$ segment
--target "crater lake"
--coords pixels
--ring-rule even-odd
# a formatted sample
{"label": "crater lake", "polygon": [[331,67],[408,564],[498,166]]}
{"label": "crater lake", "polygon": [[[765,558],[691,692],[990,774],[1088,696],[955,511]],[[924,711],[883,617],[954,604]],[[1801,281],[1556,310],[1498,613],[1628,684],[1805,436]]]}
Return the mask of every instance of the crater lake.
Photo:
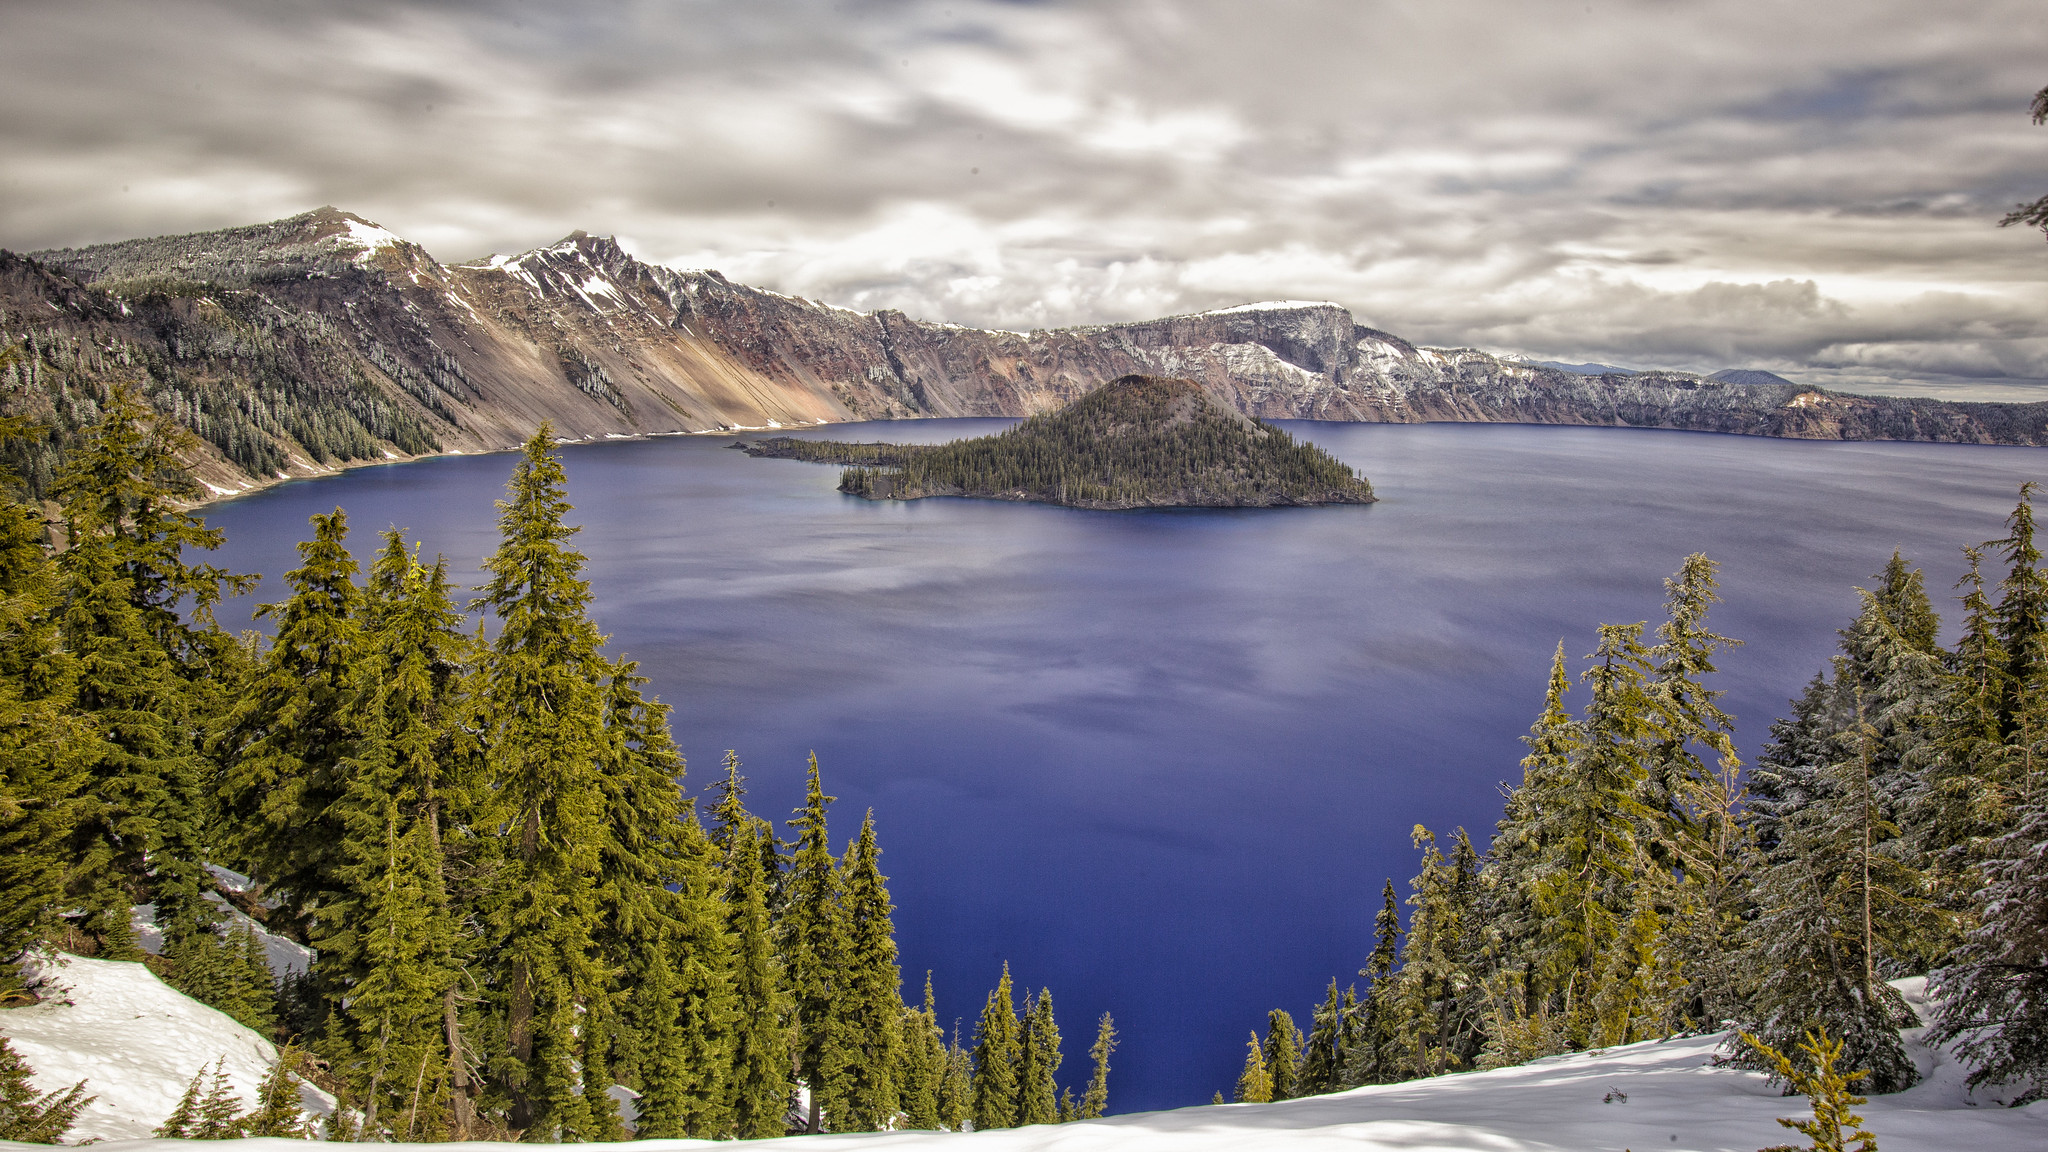
{"label": "crater lake", "polygon": [[[1462,825],[1485,848],[1560,639],[1576,673],[1600,623],[1662,619],[1663,581],[1694,550],[1719,561],[1722,597],[1710,624],[1747,644],[1723,654],[1717,678],[1747,761],[1794,694],[1825,664],[1864,587],[1896,548],[1923,570],[1953,639],[1962,546],[1999,537],[2023,481],[2048,475],[2048,455],[2031,448],[1788,441],[1694,433],[1504,425],[1281,423],[1370,478],[1377,505],[1117,513],[958,498],[882,504],[837,493],[838,467],[746,457],[727,434],[569,445],[562,450],[599,628],[653,680],[701,795],[728,748],[739,751],[754,812],[780,823],[801,800],[805,755],[818,754],[840,849],[872,808],[893,897],[906,996],[932,971],[943,1022],[959,1021],[962,1043],[1006,960],[1020,988],[1051,987],[1066,1041],[1060,1082],[1084,1085],[1096,1017],[1112,1011],[1122,1037],[1110,1083],[1114,1113],[1198,1103],[1233,1085],[1248,1034],[1281,1006],[1304,1028],[1330,977],[1356,982],[1386,877],[1406,895],[1416,823],[1446,834]],[[228,539],[215,561],[266,577],[259,591],[220,608],[223,625],[247,628],[257,603],[280,598],[310,514],[345,507],[357,560],[367,563],[387,525],[449,558],[456,581],[479,584],[512,454],[417,460],[280,486],[204,509]],[[832,426],[792,434],[921,443],[989,433],[1013,421],[951,420]]]}

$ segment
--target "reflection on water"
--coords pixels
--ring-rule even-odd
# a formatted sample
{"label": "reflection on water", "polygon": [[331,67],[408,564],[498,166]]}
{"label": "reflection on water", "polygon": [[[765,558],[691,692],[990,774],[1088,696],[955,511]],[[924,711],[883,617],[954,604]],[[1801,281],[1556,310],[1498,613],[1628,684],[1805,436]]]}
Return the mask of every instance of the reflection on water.
{"label": "reflection on water", "polygon": [[[1963,569],[1957,546],[1996,537],[2021,481],[2048,473],[2039,449],[1791,442],[1670,432],[1471,425],[1288,424],[1369,476],[1382,503],[1317,509],[1108,513],[960,499],[877,505],[836,494],[836,468],[743,456],[723,437],[669,438],[564,449],[600,627],[653,678],[691,763],[707,773],[729,746],[745,758],[755,811],[779,819],[800,801],[803,755],[815,748],[838,801],[835,834],[850,840],[863,809],[875,809],[910,989],[932,968],[943,1014],[971,1022],[1005,958],[1022,985],[1052,987],[1068,1036],[1065,1076],[1082,1081],[1094,1017],[1113,1010],[1124,1037],[1111,1085],[1115,1111],[1198,1103],[1234,1081],[1245,1033],[1282,1005],[1302,1023],[1331,975],[1350,979],[1365,957],[1381,880],[1412,875],[1411,825],[1467,826],[1483,845],[1541,699],[1551,649],[1588,652],[1595,623],[1657,617],[1665,578],[1695,549],[1723,562],[1718,630],[1749,642],[1724,658],[1722,684],[1750,755],[1785,702],[1823,663],[1855,599],[1895,546],[1924,568],[1937,600]],[[511,456],[426,460],[286,486],[209,509],[230,565],[268,575],[262,592],[222,611],[233,628],[257,601],[275,598],[309,514],[345,505],[362,559],[388,524],[450,558],[460,579],[495,545],[495,509]],[[842,426],[810,435],[926,442],[988,432],[1006,420]]]}

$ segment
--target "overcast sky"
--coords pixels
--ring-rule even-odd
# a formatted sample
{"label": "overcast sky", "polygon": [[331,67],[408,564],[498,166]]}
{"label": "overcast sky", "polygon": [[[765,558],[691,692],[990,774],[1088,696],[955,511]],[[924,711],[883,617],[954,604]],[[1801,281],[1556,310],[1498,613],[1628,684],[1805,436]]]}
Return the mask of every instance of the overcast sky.
{"label": "overcast sky", "polygon": [[2013,204],[2048,193],[2048,129],[2028,121],[2029,98],[2048,81],[2048,29],[2039,0],[1397,0],[1073,3],[897,2],[503,2],[3,0],[0,20],[0,246],[23,250],[259,222],[330,203],[369,217],[450,261],[545,244],[576,228],[615,234],[639,256],[864,310],[892,306],[926,319],[1015,329],[1142,318],[1270,298],[1336,300],[1367,323],[1424,343],[1644,367],[1763,367],[1834,387],[1950,396],[2048,398],[2048,247],[2039,231],[1995,226]]}

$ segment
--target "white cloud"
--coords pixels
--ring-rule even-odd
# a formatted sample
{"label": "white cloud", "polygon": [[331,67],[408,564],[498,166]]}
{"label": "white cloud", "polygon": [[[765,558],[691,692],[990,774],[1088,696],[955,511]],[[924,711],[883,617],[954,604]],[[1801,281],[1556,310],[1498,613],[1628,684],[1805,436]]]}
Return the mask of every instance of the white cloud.
{"label": "white cloud", "polygon": [[2048,131],[2026,123],[2026,98],[2047,79],[2048,34],[2030,2],[1867,0],[1855,13],[1728,0],[1546,4],[1485,0],[1401,6],[1337,0],[1023,4],[917,0],[843,7],[807,0],[728,5],[631,0],[565,7],[357,0],[282,0],[255,10],[218,0],[111,0],[95,5],[1,7],[0,243],[17,250],[273,218],[329,201],[361,212],[453,259],[547,242],[576,227],[630,233],[646,254],[838,303],[1011,328],[1136,318],[1276,297],[1328,297],[1409,338],[1550,356],[1713,368],[1738,361],[1884,387],[2048,378],[2048,250],[2038,235],[1992,225],[2010,204],[2048,191]]}

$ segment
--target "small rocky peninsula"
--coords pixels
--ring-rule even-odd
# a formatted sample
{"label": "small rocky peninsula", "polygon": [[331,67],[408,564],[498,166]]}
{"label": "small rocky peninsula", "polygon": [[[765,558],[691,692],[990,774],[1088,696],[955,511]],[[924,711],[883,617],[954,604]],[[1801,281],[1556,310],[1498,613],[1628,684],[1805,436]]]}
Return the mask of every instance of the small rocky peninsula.
{"label": "small rocky peninsula", "polygon": [[1035,416],[1000,434],[937,445],[850,443],[780,437],[733,445],[753,455],[847,465],[839,490],[870,499],[915,499],[934,496],[959,496],[1047,503],[1094,509],[1298,506],[1375,501],[1370,483],[1317,446],[1296,442],[1286,431],[1232,409],[1191,380],[1129,374],[1096,388],[1056,412]]}

